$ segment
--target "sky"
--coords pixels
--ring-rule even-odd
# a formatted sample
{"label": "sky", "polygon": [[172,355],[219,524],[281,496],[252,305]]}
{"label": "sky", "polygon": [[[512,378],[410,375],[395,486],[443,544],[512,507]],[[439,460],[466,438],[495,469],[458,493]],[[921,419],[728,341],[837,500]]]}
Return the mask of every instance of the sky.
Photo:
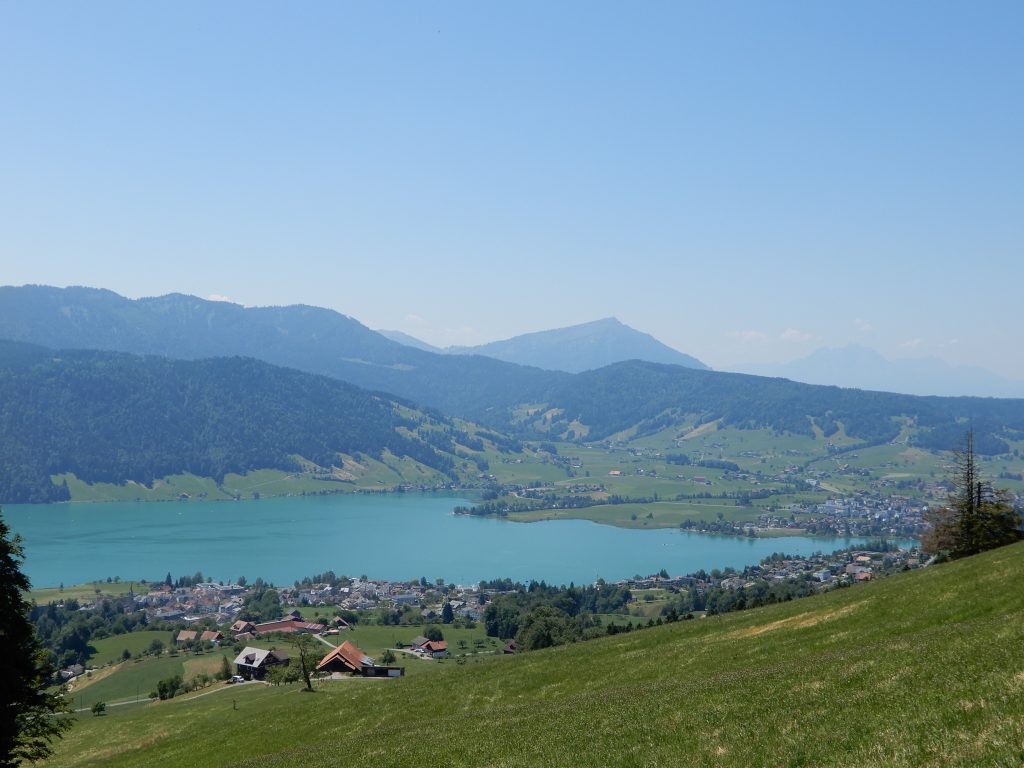
{"label": "sky", "polygon": [[133,297],[179,292],[255,305],[302,303],[333,308],[374,328],[399,329],[437,345],[478,343],[613,316],[719,368],[803,357],[817,347],[861,343],[891,357],[932,355],[1024,380],[1020,304],[1024,291],[1024,5],[1018,2],[397,3],[35,3],[0,3],[0,284],[90,285]]}

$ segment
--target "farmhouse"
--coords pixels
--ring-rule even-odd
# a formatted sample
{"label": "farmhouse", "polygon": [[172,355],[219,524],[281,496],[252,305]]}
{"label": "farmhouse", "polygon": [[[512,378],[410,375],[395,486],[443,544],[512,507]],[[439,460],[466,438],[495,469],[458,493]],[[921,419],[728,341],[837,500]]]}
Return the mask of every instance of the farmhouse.
{"label": "farmhouse", "polygon": [[232,624],[230,630],[235,636],[243,633],[252,633],[255,627],[255,624],[251,622],[242,620],[238,620]]}
{"label": "farmhouse", "polygon": [[351,641],[346,641],[329,652],[319,662],[317,672],[334,672],[360,674],[363,667],[373,667],[374,660],[368,656]]}
{"label": "farmhouse", "polygon": [[346,641],[325,655],[316,668],[318,672],[358,675],[366,677],[399,677],[404,675],[404,668],[391,666],[377,666],[372,658],[368,656],[351,641]]}
{"label": "farmhouse", "polygon": [[288,655],[280,651],[246,647],[242,651],[234,661],[238,674],[247,679],[263,679],[269,667],[279,664],[287,664],[289,660]]}
{"label": "farmhouse", "polygon": [[440,658],[448,654],[448,649],[447,641],[441,640],[435,641],[431,640],[424,643],[421,647],[422,650],[429,654],[434,658]]}
{"label": "farmhouse", "polygon": [[180,630],[174,641],[178,644],[183,644],[197,640],[198,636],[197,631],[191,630]]}

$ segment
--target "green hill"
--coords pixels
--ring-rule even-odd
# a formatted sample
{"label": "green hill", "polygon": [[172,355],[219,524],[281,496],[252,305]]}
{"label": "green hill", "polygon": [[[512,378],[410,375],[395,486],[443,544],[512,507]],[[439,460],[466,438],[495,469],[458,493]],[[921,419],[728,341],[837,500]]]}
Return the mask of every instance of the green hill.
{"label": "green hill", "polygon": [[448,482],[457,460],[471,455],[466,447],[457,448],[453,436],[483,450],[483,442],[453,428],[450,420],[338,380],[279,367],[245,357],[187,361],[80,350],[58,352],[0,340],[0,502],[58,501],[68,497],[68,487],[53,483],[52,476],[69,473],[89,483],[135,483],[150,488],[157,479],[182,472],[222,482],[227,474],[267,469],[294,471],[313,468],[326,474],[343,465],[343,455],[377,460],[386,456],[407,457],[426,470],[416,473],[421,480]]}
{"label": "green hill", "polygon": [[827,439],[841,431],[863,444],[880,444],[897,438],[904,423],[911,422],[916,429],[914,444],[931,450],[950,450],[960,446],[967,423],[973,425],[979,454],[1008,453],[1007,441],[1024,432],[1024,399],[926,397],[804,384],[787,380],[694,369],[636,361],[629,361],[574,375],[569,382],[558,384],[546,393],[542,418],[525,424],[555,434],[599,440],[630,429],[636,435],[650,434],[674,425],[715,422],[743,429],[765,428],[797,435],[814,435],[816,426]]}
{"label": "green hill", "polygon": [[972,558],[895,576],[880,582],[745,612],[679,623],[514,657],[493,657],[395,681],[354,680],[326,683],[313,695],[292,688],[232,687],[200,698],[112,709],[106,718],[85,717],[60,744],[52,766],[328,766],[332,765],[559,766],[1010,766],[1024,762],[1024,591],[1024,543]]}

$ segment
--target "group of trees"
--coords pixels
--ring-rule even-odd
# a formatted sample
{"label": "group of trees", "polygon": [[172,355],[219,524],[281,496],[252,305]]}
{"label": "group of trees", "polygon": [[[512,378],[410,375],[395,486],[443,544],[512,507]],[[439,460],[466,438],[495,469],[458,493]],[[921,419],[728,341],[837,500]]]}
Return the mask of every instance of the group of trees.
{"label": "group of trees", "polygon": [[[486,635],[505,639],[515,638],[519,647],[525,651],[572,642],[601,634],[600,623],[594,619],[594,614],[620,612],[632,597],[628,589],[601,583],[595,586],[577,587],[571,584],[567,587],[550,586],[543,582],[517,583],[511,585],[514,591],[496,596],[483,611]],[[506,586],[510,584],[506,579],[481,584]]]}
{"label": "group of trees", "polygon": [[62,605],[52,604],[30,607],[29,616],[35,627],[37,636],[50,655],[50,661],[60,668],[75,664],[84,664],[92,652],[90,643],[94,640],[139,630],[157,628],[150,625],[144,611],[126,610],[124,602],[115,600],[103,600],[94,611],[80,611],[77,600],[69,599]]}
{"label": "group of trees", "polygon": [[256,623],[272,621],[281,617],[282,608],[278,592],[261,583],[258,578],[256,584],[245,596],[242,608],[237,618]]}
{"label": "group of trees", "polygon": [[931,508],[926,515],[931,527],[922,539],[926,551],[948,555],[953,558],[964,557],[1017,541],[1022,537],[1021,516],[1013,506],[1006,491],[993,488],[990,482],[981,477],[976,461],[974,435],[972,430],[966,436],[964,447],[956,455],[953,489],[945,505]]}

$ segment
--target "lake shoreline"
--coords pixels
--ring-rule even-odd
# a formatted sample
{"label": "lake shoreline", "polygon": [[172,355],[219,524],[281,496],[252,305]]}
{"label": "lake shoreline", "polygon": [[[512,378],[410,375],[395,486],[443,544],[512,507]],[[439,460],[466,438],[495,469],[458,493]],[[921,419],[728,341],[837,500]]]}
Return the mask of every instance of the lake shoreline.
{"label": "lake shoreline", "polygon": [[[510,525],[513,521],[452,514],[456,506],[469,503],[465,496],[451,493],[377,493],[322,496],[270,497],[233,504],[199,502],[143,506],[148,502],[33,505],[10,505],[2,510],[9,527],[25,539],[25,572],[35,585],[90,583],[128,574],[187,575],[199,569],[211,579],[228,581],[257,575],[279,584],[330,570],[340,574],[372,574],[395,582],[428,575],[454,583],[470,583],[498,577],[554,583],[591,583],[600,577],[612,581],[665,569],[677,573],[750,565],[781,547],[774,538],[700,534],[675,527],[624,527],[577,519],[549,519],[544,526]],[[802,555],[864,543],[867,537],[825,537],[787,536],[784,547],[788,553]]]}

